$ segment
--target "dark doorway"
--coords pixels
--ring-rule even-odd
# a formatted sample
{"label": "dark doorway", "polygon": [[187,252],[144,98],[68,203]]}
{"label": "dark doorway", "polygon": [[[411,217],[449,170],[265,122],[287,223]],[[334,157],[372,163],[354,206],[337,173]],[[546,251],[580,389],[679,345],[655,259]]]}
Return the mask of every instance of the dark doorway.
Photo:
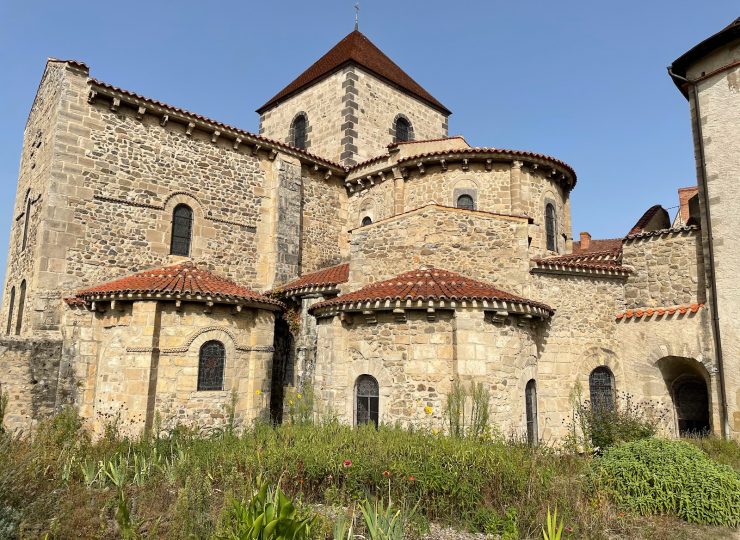
{"label": "dark doorway", "polygon": [[679,431],[680,436],[691,435],[707,435],[710,429],[708,393],[705,381],[695,377],[685,377],[676,381],[673,386],[674,399]]}

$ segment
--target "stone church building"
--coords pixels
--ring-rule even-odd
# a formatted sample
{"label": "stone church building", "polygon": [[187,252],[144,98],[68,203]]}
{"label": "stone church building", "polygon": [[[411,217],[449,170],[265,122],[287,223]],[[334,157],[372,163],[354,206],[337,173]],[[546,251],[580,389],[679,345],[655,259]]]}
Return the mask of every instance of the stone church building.
{"label": "stone church building", "polygon": [[24,429],[65,405],[74,405],[95,430],[114,417],[131,432],[180,422],[205,428],[222,426],[231,414],[239,424],[281,415],[286,391],[313,390],[316,408],[351,424],[370,422],[442,427],[445,402],[454,382],[481,382],[490,393],[491,421],[503,431],[537,440],[561,437],[572,412],[570,396],[579,384],[585,397],[612,407],[619,392],[663,403],[670,410],[665,429],[675,433],[698,431],[740,437],[740,327],[733,311],[740,301],[735,269],[739,259],[740,145],[740,19],[675,60],[669,73],[689,103],[696,148],[698,186],[678,189],[679,211],[672,217],[662,206],[634,210],[636,222],[622,237],[602,240],[571,233],[571,192],[578,187],[575,170],[558,159],[530,151],[471,147],[463,137],[448,135],[449,110],[356,29],[260,108],[258,135],[94,79],[84,62],[49,59],[26,124],[0,319],[0,386],[10,399],[5,421],[8,427]]}

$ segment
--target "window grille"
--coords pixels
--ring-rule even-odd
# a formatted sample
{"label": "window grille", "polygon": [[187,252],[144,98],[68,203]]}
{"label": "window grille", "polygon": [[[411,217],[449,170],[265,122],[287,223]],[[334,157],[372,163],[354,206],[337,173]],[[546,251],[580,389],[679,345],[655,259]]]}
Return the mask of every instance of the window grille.
{"label": "window grille", "polygon": [[611,411],[614,410],[615,403],[614,380],[612,372],[606,367],[600,366],[593,370],[589,377],[589,385],[591,406],[593,410]]}
{"label": "window grille", "polygon": [[403,117],[399,117],[396,121],[395,130],[395,142],[402,142],[411,140],[411,125],[409,121]]}
{"label": "window grille", "polygon": [[307,121],[305,115],[301,114],[293,120],[292,129],[292,143],[296,148],[305,149],[307,144]]}
{"label": "window grille", "polygon": [[547,249],[551,251],[557,251],[556,236],[556,221],[554,204],[547,203],[545,210],[545,219],[546,235]]}
{"label": "window grille", "polygon": [[525,391],[526,423],[527,421],[527,440],[529,445],[535,445],[538,440],[537,404],[536,381],[533,379],[527,383]]}
{"label": "window grille", "polygon": [[471,210],[475,210],[475,205],[473,197],[467,194],[463,194],[458,197],[456,203],[456,207],[462,209]]}
{"label": "window grille", "polygon": [[377,428],[379,420],[379,388],[377,380],[373,377],[369,375],[363,375],[357,378],[356,387],[357,404],[356,411],[356,424],[359,425],[369,423],[373,423]]}
{"label": "window grille", "polygon": [[186,205],[181,204],[174,209],[172,221],[171,254],[183,256],[190,256],[190,251],[192,234],[193,214],[192,209]]}
{"label": "window grille", "polygon": [[201,347],[199,355],[198,381],[197,388],[198,391],[218,390],[223,390],[225,351],[223,344],[218,341],[208,341]]}

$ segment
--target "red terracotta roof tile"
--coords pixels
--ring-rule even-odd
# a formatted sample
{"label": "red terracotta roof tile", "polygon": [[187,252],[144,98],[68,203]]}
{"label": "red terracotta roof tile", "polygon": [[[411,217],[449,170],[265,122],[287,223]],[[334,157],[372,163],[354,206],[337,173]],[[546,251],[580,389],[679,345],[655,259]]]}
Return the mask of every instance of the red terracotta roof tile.
{"label": "red terracotta roof tile", "polygon": [[587,250],[581,249],[581,241],[573,241],[573,255],[578,255],[596,252],[620,252],[622,249],[622,238],[615,238],[611,239],[594,239],[590,240],[590,244]]}
{"label": "red terracotta roof tile", "polygon": [[438,300],[461,301],[483,300],[508,302],[538,308],[551,314],[555,311],[545,304],[526,299],[501,290],[489,284],[465,277],[457,273],[427,266],[420,269],[404,273],[388,280],[370,284],[356,291],[316,304],[311,308],[311,312],[323,308],[371,301],[417,301]]}
{"label": "red terracotta roof tile", "polygon": [[98,299],[113,299],[119,296],[125,299],[130,294],[136,297],[140,296],[174,300],[179,299],[191,301],[210,301],[232,303],[246,302],[267,305],[275,307],[284,307],[280,302],[266,297],[250,289],[204,269],[200,269],[190,261],[166,267],[148,270],[78,291],[75,297],[88,301]]}
{"label": "red terracotta roof tile", "polygon": [[645,212],[636,223],[629,232],[627,236],[629,236],[643,232],[644,229],[655,216],[662,211],[664,217],[665,227],[660,228],[665,228],[669,227],[669,217],[667,211],[660,205],[654,205]]}
{"label": "red terracotta roof tile", "polygon": [[542,267],[606,271],[616,272],[620,274],[630,273],[631,270],[621,265],[621,239],[619,242],[619,249],[612,248],[604,251],[589,251],[564,255],[533,259],[538,266]]}
{"label": "red terracotta roof tile", "polygon": [[632,309],[616,314],[616,320],[621,320],[649,318],[655,316],[659,317],[670,316],[675,314],[684,315],[688,313],[696,313],[706,305],[703,303],[696,303],[689,305],[681,305],[669,307],[656,307]]}
{"label": "red terracotta roof tile", "polygon": [[292,82],[257,110],[260,114],[309,85],[335,72],[345,65],[353,63],[365,68],[374,74],[396,85],[406,92],[426,102],[446,115],[452,114],[449,110],[424,89],[387,56],[363,34],[356,30],[349,34]]}
{"label": "red terracotta roof tile", "polygon": [[336,285],[347,282],[349,275],[349,263],[344,263],[338,265],[322,269],[313,273],[307,274],[276,288],[276,292],[289,292],[311,287],[320,287]]}

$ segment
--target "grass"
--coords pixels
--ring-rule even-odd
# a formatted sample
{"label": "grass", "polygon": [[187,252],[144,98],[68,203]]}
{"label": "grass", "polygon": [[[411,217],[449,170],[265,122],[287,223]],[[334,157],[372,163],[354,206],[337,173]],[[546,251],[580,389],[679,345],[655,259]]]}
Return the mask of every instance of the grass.
{"label": "grass", "polygon": [[[397,508],[418,508],[417,532],[429,521],[516,538],[539,538],[549,508],[556,509],[565,526],[563,538],[721,538],[731,532],[727,529],[694,526],[666,516],[644,518],[621,511],[587,482],[592,459],[565,454],[549,447],[532,448],[517,442],[494,439],[444,437],[427,431],[408,431],[386,427],[353,429],[339,424],[258,426],[241,434],[218,433],[205,437],[181,428],[158,438],[124,439],[110,429],[106,438],[92,442],[74,413],[69,410],[42,424],[32,439],[0,435],[0,536],[38,538],[48,534],[50,538],[121,538],[126,529],[139,538],[209,538],[221,529],[233,499],[249,499],[258,477],[280,487],[305,511],[320,507],[333,516],[371,496],[390,498]],[[738,443],[694,441],[711,456],[737,462]],[[331,538],[332,519],[321,518],[314,530],[315,538]]]}

